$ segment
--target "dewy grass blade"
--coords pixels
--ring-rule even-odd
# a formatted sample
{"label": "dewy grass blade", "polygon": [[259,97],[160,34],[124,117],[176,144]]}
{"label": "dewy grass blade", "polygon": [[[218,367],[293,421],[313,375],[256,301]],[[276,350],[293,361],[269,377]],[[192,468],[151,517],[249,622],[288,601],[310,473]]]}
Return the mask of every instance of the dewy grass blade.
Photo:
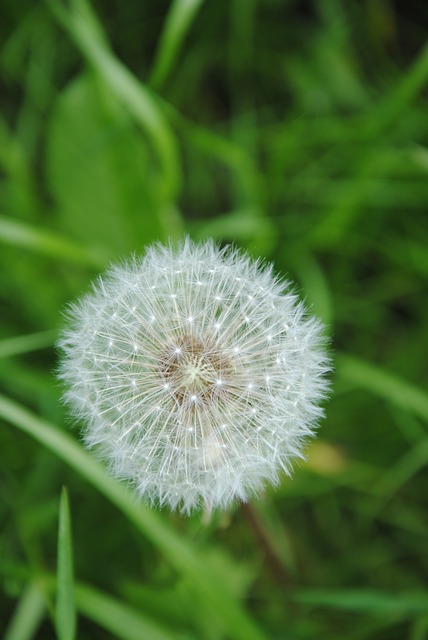
{"label": "dewy grass blade", "polygon": [[413,412],[428,421],[428,394],[415,386],[371,364],[352,356],[341,354],[337,354],[335,360],[337,375],[356,386],[367,390],[381,397],[390,402]]}
{"label": "dewy grass blade", "polygon": [[74,599],[73,558],[69,503],[67,493],[65,488],[63,488],[60,499],[59,516],[58,541],[57,576],[56,619],[56,629],[59,640],[74,640],[76,632],[76,617]]}
{"label": "dewy grass blade", "polygon": [[180,48],[187,33],[200,7],[204,0],[175,0],[172,4],[165,21],[164,28],[160,38],[150,79],[150,85],[157,89],[161,87],[171,70],[178,55]]}
{"label": "dewy grass blade", "polygon": [[207,602],[217,614],[222,617],[228,626],[230,638],[238,640],[263,640],[265,636],[245,612],[237,601],[232,598],[228,589],[222,584],[221,577],[205,566],[198,553],[173,531],[165,526],[157,513],[142,505],[137,505],[130,497],[125,487],[110,477],[100,463],[75,442],[73,438],[32,413],[14,401],[4,396],[0,396],[0,417],[29,434],[68,464],[112,502],[163,554],[173,567],[180,573],[187,576],[196,591],[205,595]]}

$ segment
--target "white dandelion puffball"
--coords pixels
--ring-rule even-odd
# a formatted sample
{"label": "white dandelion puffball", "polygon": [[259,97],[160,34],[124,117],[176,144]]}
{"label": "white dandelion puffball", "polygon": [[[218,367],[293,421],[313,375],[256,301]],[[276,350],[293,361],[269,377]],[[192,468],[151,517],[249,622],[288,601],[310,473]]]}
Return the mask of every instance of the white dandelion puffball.
{"label": "white dandelion puffball", "polygon": [[68,325],[59,344],[63,352],[60,375],[67,387],[65,398],[76,417],[85,421],[84,441],[109,463],[112,474],[130,481],[139,495],[150,503],[188,512],[196,507],[227,507],[233,500],[246,501],[269,483],[278,484],[281,472],[289,473],[294,459],[301,458],[305,438],[311,435],[322,412],[319,405],[328,386],[324,376],[329,368],[320,321],[306,316],[304,306],[282,281],[272,276],[272,269],[232,248],[220,249],[212,242],[197,244],[186,238],[177,248],[153,244],[142,258],[112,268],[94,284],[93,290],[69,309]]}

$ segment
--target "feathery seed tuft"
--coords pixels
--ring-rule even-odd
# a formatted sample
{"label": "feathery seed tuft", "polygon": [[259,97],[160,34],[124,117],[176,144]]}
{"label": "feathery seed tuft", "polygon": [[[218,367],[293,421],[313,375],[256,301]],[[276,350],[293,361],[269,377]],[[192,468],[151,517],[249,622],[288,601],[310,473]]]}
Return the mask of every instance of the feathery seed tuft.
{"label": "feathery seed tuft", "polygon": [[231,248],[220,249],[212,242],[197,244],[187,239],[176,249],[160,245],[151,245],[143,258],[111,268],[80,301],[70,307],[68,323],[59,344],[63,352],[60,375],[67,387],[64,397],[76,417],[85,421],[84,442],[109,464],[112,474],[131,481],[138,495],[150,502],[186,512],[199,507],[227,507],[232,501],[245,501],[260,492],[266,483],[278,484],[281,471],[289,474],[294,460],[302,457],[302,446],[323,413],[319,405],[327,390],[325,375],[329,369],[320,321],[307,316],[303,305],[283,282],[272,275],[272,269]]}

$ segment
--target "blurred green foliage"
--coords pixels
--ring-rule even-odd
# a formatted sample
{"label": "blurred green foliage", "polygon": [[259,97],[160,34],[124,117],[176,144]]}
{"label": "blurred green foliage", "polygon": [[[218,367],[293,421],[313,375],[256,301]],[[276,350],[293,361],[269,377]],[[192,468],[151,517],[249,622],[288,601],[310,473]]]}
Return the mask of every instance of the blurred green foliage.
{"label": "blurred green foliage", "polygon": [[[428,538],[426,478],[428,405],[426,356],[428,349],[428,7],[423,0],[401,3],[390,0],[220,0],[128,1],[50,0],[44,3],[4,0],[0,28],[0,303],[0,420],[0,629],[6,640],[92,638],[218,640],[223,638],[301,640],[327,638],[421,640],[428,637]],[[188,519],[140,506],[82,448],[68,427],[54,373],[56,356],[52,348],[65,304],[87,288],[92,277],[114,259],[142,251],[150,242],[184,235],[234,243],[275,262],[276,270],[293,278],[315,312],[327,321],[335,357],[334,390],[318,440],[309,447],[307,464],[263,499],[203,523],[200,513]]]}

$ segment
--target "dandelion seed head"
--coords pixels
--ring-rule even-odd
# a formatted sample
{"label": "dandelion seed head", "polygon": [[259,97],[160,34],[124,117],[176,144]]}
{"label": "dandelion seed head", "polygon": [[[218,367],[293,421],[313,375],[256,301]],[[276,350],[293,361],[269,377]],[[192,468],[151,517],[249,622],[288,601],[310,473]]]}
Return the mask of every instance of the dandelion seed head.
{"label": "dandelion seed head", "polygon": [[150,246],[144,257],[112,268],[93,285],[93,290],[69,309],[68,322],[59,344],[63,355],[59,373],[66,386],[64,397],[76,417],[84,423],[84,443],[107,462],[112,473],[131,482],[139,496],[154,505],[166,506],[186,512],[205,506],[225,508],[235,501],[246,501],[260,492],[267,483],[277,484],[283,472],[289,474],[295,460],[302,457],[302,448],[307,438],[312,435],[322,412],[320,403],[326,393],[329,362],[324,345],[321,322],[307,315],[303,306],[287,284],[272,275],[272,269],[231,248],[220,249],[212,242],[197,244],[187,239],[177,249],[160,245]]}

